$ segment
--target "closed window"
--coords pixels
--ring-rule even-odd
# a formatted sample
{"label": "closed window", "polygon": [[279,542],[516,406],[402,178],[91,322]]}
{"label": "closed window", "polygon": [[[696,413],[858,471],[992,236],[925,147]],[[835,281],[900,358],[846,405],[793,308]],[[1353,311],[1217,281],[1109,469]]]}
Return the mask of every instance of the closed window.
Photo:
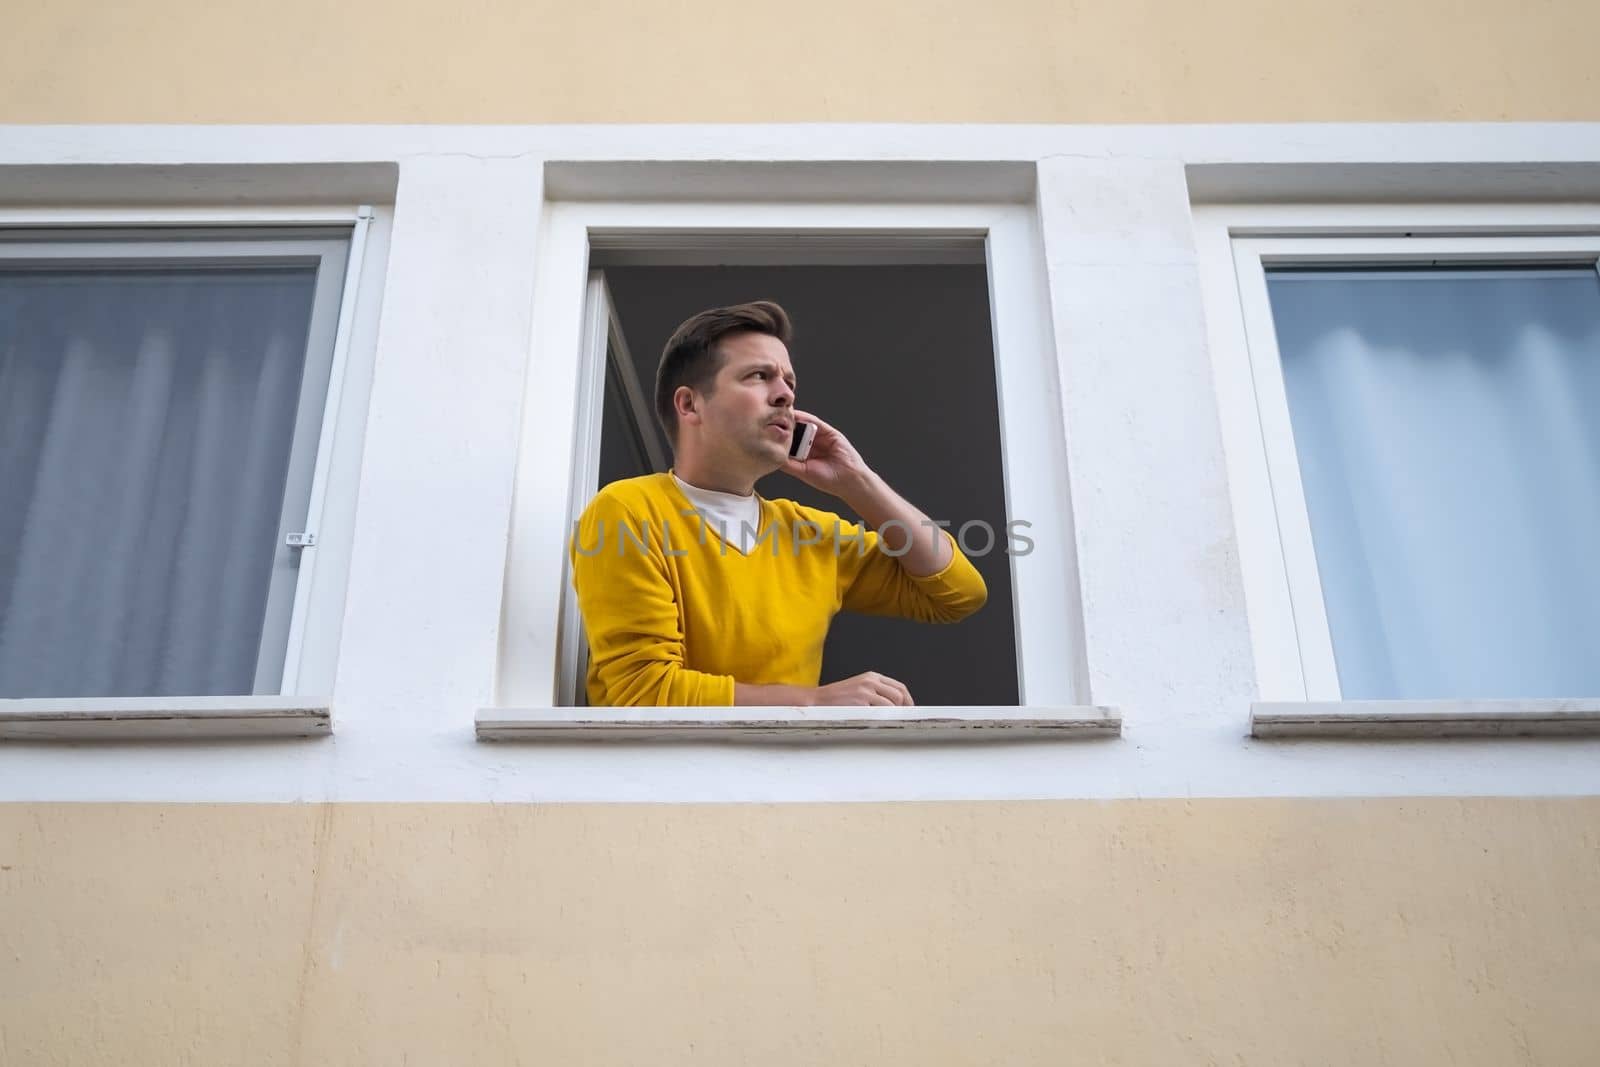
{"label": "closed window", "polygon": [[1225,405],[1232,373],[1247,372],[1268,493],[1253,490],[1247,427],[1232,425],[1242,544],[1252,540],[1243,527],[1271,524],[1280,556],[1276,578],[1269,561],[1254,559],[1252,624],[1269,683],[1274,676],[1271,649],[1292,646],[1302,689],[1271,692],[1269,699],[1436,699],[1578,697],[1600,694],[1600,625],[1593,607],[1600,597],[1600,243],[1590,237],[1429,236],[1236,238],[1231,247],[1248,364],[1230,365],[1225,346],[1218,359]]}
{"label": "closed window", "polygon": [[0,697],[152,696],[277,693],[282,683],[332,359],[348,243],[346,232],[12,234],[0,243]]}

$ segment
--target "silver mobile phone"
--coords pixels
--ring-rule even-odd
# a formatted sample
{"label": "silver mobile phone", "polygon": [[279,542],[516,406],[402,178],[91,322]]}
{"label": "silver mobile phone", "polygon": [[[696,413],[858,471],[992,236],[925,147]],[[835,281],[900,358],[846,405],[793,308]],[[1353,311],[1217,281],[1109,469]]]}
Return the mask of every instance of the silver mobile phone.
{"label": "silver mobile phone", "polygon": [[815,423],[797,420],[795,426],[789,450],[790,458],[799,461],[804,461],[808,456],[818,428]]}

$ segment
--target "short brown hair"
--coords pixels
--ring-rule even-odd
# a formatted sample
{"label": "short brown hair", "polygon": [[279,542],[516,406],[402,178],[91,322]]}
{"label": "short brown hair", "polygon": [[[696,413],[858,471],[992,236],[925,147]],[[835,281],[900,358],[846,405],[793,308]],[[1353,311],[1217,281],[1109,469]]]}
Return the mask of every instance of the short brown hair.
{"label": "short brown hair", "polygon": [[655,393],[656,415],[664,433],[675,448],[677,439],[677,419],[673,398],[679,386],[688,386],[707,395],[711,394],[716,376],[724,362],[716,343],[728,335],[741,332],[755,332],[770,335],[787,345],[791,342],[792,328],[789,316],[777,302],[761,300],[727,307],[709,309],[692,316],[677,328],[667,342],[658,366]]}

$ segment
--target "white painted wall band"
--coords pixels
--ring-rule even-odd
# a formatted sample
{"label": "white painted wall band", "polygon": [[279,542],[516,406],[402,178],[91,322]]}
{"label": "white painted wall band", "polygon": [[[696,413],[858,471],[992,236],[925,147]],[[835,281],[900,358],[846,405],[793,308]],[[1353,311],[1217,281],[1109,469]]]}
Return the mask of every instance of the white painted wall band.
{"label": "white painted wall band", "polygon": [[[400,174],[376,331],[376,363],[366,425],[330,739],[310,742],[0,746],[0,800],[823,801],[1017,798],[1594,793],[1600,741],[1260,742],[1247,737],[1256,680],[1231,513],[1189,189],[1205,173],[1211,196],[1279,178],[1305,184],[1318,168],[1356,164],[1378,185],[1429,167],[1440,193],[1541,187],[1600,198],[1600,123],[1399,126],[1109,127],[816,126],[782,127],[0,127],[0,202],[50,165],[205,164],[234,177],[261,163],[395,163]],[[936,162],[992,162],[993,196],[1012,195],[1018,161],[1036,166],[1040,280],[1061,373],[1049,384],[1063,412],[1091,698],[1122,708],[1123,738],[1108,742],[757,749],[703,744],[503,746],[474,741],[474,712],[495,703],[496,676],[525,383],[575,354],[563,346],[530,346],[547,161],[629,161],[611,172],[618,191],[647,191],[711,160],[857,162],[859,168],[798,169],[780,195],[914,196],[974,177]],[[528,484],[563,501],[566,452]],[[564,163],[549,173],[597,174]]]}

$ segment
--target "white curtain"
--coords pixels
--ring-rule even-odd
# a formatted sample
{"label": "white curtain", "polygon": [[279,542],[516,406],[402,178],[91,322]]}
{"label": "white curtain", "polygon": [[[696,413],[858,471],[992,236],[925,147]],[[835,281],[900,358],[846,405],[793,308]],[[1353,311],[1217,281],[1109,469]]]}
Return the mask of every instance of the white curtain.
{"label": "white curtain", "polygon": [[252,692],[298,402],[315,276],[314,268],[213,268],[209,269],[0,271],[0,697],[248,694]]}
{"label": "white curtain", "polygon": [[1271,271],[1269,289],[1342,692],[1347,699],[1600,696],[1600,278],[1592,268],[1530,270]]}

